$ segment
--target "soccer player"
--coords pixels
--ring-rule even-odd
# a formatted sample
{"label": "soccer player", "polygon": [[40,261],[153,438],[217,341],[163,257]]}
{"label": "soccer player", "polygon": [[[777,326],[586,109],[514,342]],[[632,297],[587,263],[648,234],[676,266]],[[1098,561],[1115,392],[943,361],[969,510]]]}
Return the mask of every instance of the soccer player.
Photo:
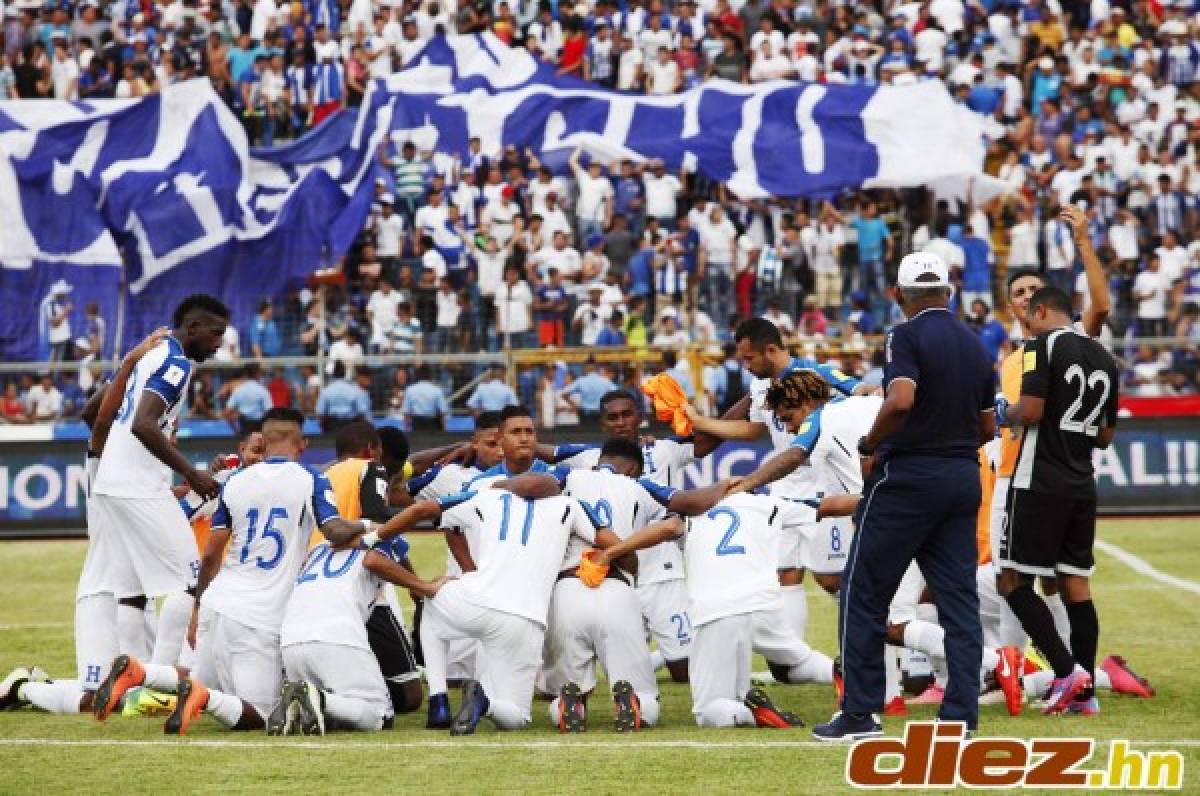
{"label": "soccer player", "polygon": [[[1077,329],[1091,338],[1100,337],[1111,309],[1111,296],[1104,270],[1091,244],[1086,213],[1069,204],[1063,210],[1061,218],[1069,227],[1084,269],[1088,296]],[[991,499],[992,558],[995,563],[999,560],[1000,531],[1005,525],[1005,510],[1009,489],[1024,429],[1015,427],[1001,431],[1001,450]],[[1007,285],[1009,304],[1026,340],[1033,338],[1028,318],[1029,301],[1034,293],[1048,284],[1041,273],[1027,269],[1017,269],[1008,274]],[[1000,392],[1009,403],[1016,403],[1020,398],[1024,346],[1018,344],[1000,364]],[[1001,617],[1001,644],[1024,648],[1027,638],[1016,617],[1005,607]],[[1042,587],[1061,634],[1066,636],[1067,618],[1053,578],[1042,578]]]}
{"label": "soccer player", "polygon": [[[470,464],[455,461],[435,465],[408,481],[408,490],[412,497],[421,500],[438,500],[459,492],[474,478],[503,461],[504,455],[500,442],[501,412],[487,411],[477,416],[470,444]],[[447,656],[447,681],[453,685],[473,677],[476,644],[471,640],[451,643]],[[447,576],[454,577],[461,575],[462,571],[448,543],[446,569]],[[424,600],[416,603],[413,634],[419,649],[420,626],[424,611]],[[440,721],[431,715],[431,721]]]}
{"label": "soccer player", "polygon": [[[705,418],[691,409],[688,413],[696,430],[723,439],[757,440],[769,432],[773,450],[772,456],[778,456],[790,448],[794,436],[766,405],[766,393],[773,381],[795,371],[808,370],[816,372],[839,392],[848,395],[878,395],[878,388],[865,384],[830,365],[799,357],[793,358],[787,351],[778,328],[765,318],[754,318],[741,323],[734,332],[738,357],[755,378],[751,385],[750,394],[719,419]],[[822,569],[830,558],[838,555],[828,527],[822,533],[803,538],[798,527],[780,535],[779,577],[783,590],[784,609],[798,635],[805,637],[808,620],[808,609],[802,581],[807,568]],[[798,468],[794,473],[772,485],[771,494],[785,497],[810,496],[819,490],[812,468]],[[814,579],[830,594],[836,592],[838,578],[814,573]]]}
{"label": "soccer player", "polygon": [[305,446],[302,415],[294,409],[274,408],[265,413],[262,431],[267,453],[266,460],[231,476],[222,490],[198,580],[195,611],[196,665],[191,675],[168,664],[142,663],[130,656],[118,655],[95,697],[95,715],[104,720],[129,688],[140,685],[178,693],[177,705],[163,729],[169,734],[184,734],[191,722],[206,710],[226,727],[242,730],[261,729],[280,695],[282,663],[278,638],[286,606],[306,554],[308,537],[315,523],[333,544],[345,544],[364,531],[364,524],[348,522],[337,515],[329,482],[324,475],[297,462]]}
{"label": "soccer player", "polygon": [[[665,665],[675,682],[687,682],[687,647],[691,639],[682,553],[676,545],[660,545],[639,552],[636,591],[648,628],[657,648],[651,655],[656,670]],[[683,483],[683,468],[715,450],[722,440],[700,432],[690,439],[680,438],[641,440],[640,433],[643,416],[640,402],[626,390],[613,390],[602,396],[600,404],[600,426],[607,437],[625,439],[641,444],[644,466],[640,476],[665,487],[680,488]],[[555,448],[556,458],[567,467],[591,470],[599,461],[601,449],[597,446],[566,446]]]}
{"label": "soccer player", "polygon": [[360,545],[336,550],[326,541],[312,548],[290,598],[280,632],[283,662],[286,671],[279,702],[268,719],[267,730],[270,735],[323,734],[328,729],[376,731],[391,726],[395,697],[390,692],[368,634],[369,622],[379,608],[377,601],[381,589],[392,589],[392,583],[430,599],[447,580],[443,577],[429,583],[406,569],[408,543],[398,536],[369,548]]}
{"label": "soccer player", "polygon": [[[1023,353],[1023,374],[1020,400],[1013,406],[1002,397],[997,401],[998,422],[1025,428],[1009,492],[1006,524],[1000,548],[1000,591],[1026,631],[1054,668],[1055,677],[1044,713],[1068,711],[1092,716],[1099,711],[1093,687],[1099,626],[1088,580],[1094,569],[1096,499],[1092,450],[1107,447],[1113,439],[1117,419],[1119,371],[1111,356],[1102,346],[1071,328],[1071,299],[1057,288],[1043,288],[1030,297],[1026,320],[1035,337]],[[1057,575],[1070,626],[1070,650],[1057,632],[1049,609],[1033,590],[1033,577]]]}
{"label": "soccer player", "polygon": [[[336,462],[324,471],[333,489],[334,500],[339,516],[351,521],[362,519],[384,524],[397,511],[389,505],[390,475],[383,463],[384,447],[380,432],[367,421],[354,421],[338,429],[335,438]],[[386,681],[395,714],[413,712],[421,707],[423,695],[414,649],[403,623],[403,614],[395,590],[390,585],[382,586],[367,623],[368,641]],[[401,432],[394,430],[399,436],[401,468],[409,445]],[[310,548],[325,542],[319,531],[315,531],[309,543]],[[405,560],[400,562],[411,570],[411,564]]]}
{"label": "soccer player", "polygon": [[[551,602],[544,666],[548,691],[558,694],[549,707],[552,720],[563,731],[583,731],[587,717],[584,695],[595,687],[594,666],[598,659],[607,673],[616,707],[615,729],[628,732],[657,722],[659,709],[653,661],[646,645],[641,605],[631,586],[632,576],[610,567],[607,580],[595,589],[586,588],[576,574],[585,545],[576,537],[571,538]],[[643,449],[637,440],[615,436],[603,444],[597,465],[590,470],[574,469],[564,478],[563,493],[580,501],[600,525],[609,528],[618,538],[626,538],[663,515],[666,507],[689,515],[704,512],[723,496],[727,485],[722,482],[701,490],[677,491],[645,479],[635,482],[643,467]],[[689,622],[685,611],[675,617],[675,629],[680,637],[691,637]],[[640,561],[631,562],[640,575]]]}
{"label": "soccer player", "polygon": [[782,613],[782,594],[776,573],[779,550],[778,536],[787,529],[834,514],[850,514],[859,496],[842,496],[824,499],[817,510],[807,503],[770,496],[742,493],[728,496],[706,513],[685,521],[676,517],[652,523],[622,542],[595,553],[594,562],[605,566],[630,552],[686,536],[685,553],[694,635],[690,657],[690,677],[694,714],[700,727],[758,726],[763,727],[791,727],[802,725],[797,716],[777,709],[761,689],[749,687],[754,651],[787,667],[789,681],[828,679],[832,673],[832,660],[812,650],[796,634]]}
{"label": "soccer player", "polygon": [[111,529],[98,520],[93,509],[92,485],[112,426],[138,362],[167,336],[168,330],[159,328],[126,355],[111,382],[96,393],[83,409],[82,417],[91,430],[88,442],[85,467],[87,486],[85,501],[88,529],[88,547],[77,588],[75,615],[75,636],[78,679],[50,681],[48,675],[38,667],[20,668],[9,674],[0,686],[0,710],[28,704],[55,714],[90,712],[105,666],[124,648],[120,646],[117,595],[112,584],[106,581],[107,552],[112,548]]}
{"label": "soccer player", "polygon": [[[220,347],[230,311],[212,296],[196,295],[187,298],[174,310],[173,332],[140,360],[130,378],[121,407],[113,422],[93,485],[94,520],[105,527],[104,544],[96,551],[102,587],[111,587],[118,597],[144,595],[150,598],[163,597],[151,661],[170,666],[179,659],[189,619],[199,565],[194,536],[171,490],[172,471],[182,476],[202,498],[215,496],[219,486],[211,475],[194,467],[169,439],[185,399],[194,363],[205,361]],[[101,635],[107,635],[116,618],[98,614],[87,618]]]}
{"label": "soccer player", "polygon": [[[598,529],[579,502],[561,495],[531,500],[498,487],[475,492],[469,491],[438,501],[419,501],[404,510],[377,533],[384,539],[425,520],[473,537],[471,555],[462,559],[464,576],[445,585],[425,607],[421,630],[433,728],[444,728],[448,724],[453,735],[472,734],[485,715],[500,729],[517,729],[529,723],[535,681],[540,663],[551,594],[572,534],[596,545]],[[450,718],[446,678],[447,645],[462,638],[480,642],[476,660],[476,678],[464,682],[462,701],[451,723],[442,721]],[[494,483],[502,488],[509,480]]]}

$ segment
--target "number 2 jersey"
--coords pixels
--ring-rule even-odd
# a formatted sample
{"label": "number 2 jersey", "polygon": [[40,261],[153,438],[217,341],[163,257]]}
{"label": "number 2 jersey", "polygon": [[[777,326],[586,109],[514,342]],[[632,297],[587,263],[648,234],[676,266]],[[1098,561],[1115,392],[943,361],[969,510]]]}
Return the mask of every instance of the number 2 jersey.
{"label": "number 2 jersey", "polygon": [[1100,428],[1115,425],[1117,420],[1119,372],[1114,359],[1100,344],[1070,328],[1061,328],[1038,336],[1024,348],[1021,394],[1045,399],[1042,420],[1035,426],[1026,427],[1012,478],[1012,488],[1040,492],[1073,492],[1082,497],[1096,494],[1092,456]]}
{"label": "number 2 jersey", "polygon": [[94,494],[128,498],[158,497],[169,492],[173,477],[171,469],[152,454],[132,433],[133,419],[144,393],[151,392],[162,398],[166,406],[157,422],[165,435],[170,436],[184,402],[193,365],[185,354],[181,344],[173,337],[167,337],[139,360],[127,382],[126,392],[107,438],[93,487]]}
{"label": "number 2 jersey", "polygon": [[777,573],[780,532],[816,522],[817,511],[806,503],[773,496],[738,493],[724,499],[707,513],[688,520],[684,552],[687,566],[687,587],[690,604],[689,611],[693,624],[697,626],[725,617],[757,611],[769,611],[782,608],[782,596]]}
{"label": "number 2 jersey", "polygon": [[264,461],[234,473],[223,487],[212,523],[213,530],[228,529],[232,532],[222,568],[202,596],[201,605],[245,625],[278,633],[287,604],[307,551],[311,531],[338,516],[331,487],[325,475],[300,463],[281,458],[269,458]]}

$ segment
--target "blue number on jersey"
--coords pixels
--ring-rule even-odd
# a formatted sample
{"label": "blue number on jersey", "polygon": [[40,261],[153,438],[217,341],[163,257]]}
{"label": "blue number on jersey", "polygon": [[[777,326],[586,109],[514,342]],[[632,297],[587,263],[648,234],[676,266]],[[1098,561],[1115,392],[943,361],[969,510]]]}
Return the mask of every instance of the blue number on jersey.
{"label": "blue number on jersey", "polygon": [[[501,497],[503,508],[499,540],[504,542],[507,538],[511,505],[514,498],[513,493],[505,492]],[[521,542],[523,546],[527,545],[530,534],[534,508],[531,500],[522,498],[515,498],[525,504],[525,516],[521,534]]]}
{"label": "blue number on jersey", "polygon": [[690,637],[692,626],[689,614],[685,611],[680,613],[672,614],[670,620],[675,626],[677,639],[681,644],[686,644],[690,642]]}
{"label": "blue number on jersey", "polygon": [[613,511],[610,503],[605,499],[601,499],[590,507],[597,527],[601,527],[612,528]]}
{"label": "blue number on jersey", "polygon": [[[324,561],[323,573],[324,577],[332,579],[342,576],[348,572],[364,549],[361,547],[335,552],[328,543],[323,543],[312,549],[307,563],[297,581],[297,585],[318,579],[317,567]],[[334,568],[334,561],[339,552],[348,554],[341,565]]]}
{"label": "blue number on jersey", "polygon": [[841,533],[839,528],[833,527],[830,532],[831,550],[834,552],[840,552],[841,548]]}
{"label": "blue number on jersey", "polygon": [[725,507],[719,507],[708,512],[706,516],[711,519],[716,519],[721,516],[729,517],[730,524],[717,546],[716,552],[718,556],[744,554],[746,553],[744,546],[731,544],[733,538],[740,526],[740,517],[735,510]]}
{"label": "blue number on jersey", "polygon": [[[258,568],[269,570],[277,566],[282,559],[284,552],[284,538],[278,529],[274,527],[277,520],[288,518],[287,509],[280,507],[274,507],[270,509],[266,523],[263,528],[261,538],[265,540],[269,539],[274,542],[275,550],[269,560],[260,555],[256,557],[255,563]],[[254,542],[259,515],[258,508],[252,508],[247,511],[247,535],[240,553],[239,563],[246,563],[250,550],[250,546]]]}
{"label": "blue number on jersey", "polygon": [[119,423],[124,423],[129,419],[132,414],[134,406],[134,393],[136,385],[136,370],[129,378],[128,385],[123,400],[122,405],[115,420]]}

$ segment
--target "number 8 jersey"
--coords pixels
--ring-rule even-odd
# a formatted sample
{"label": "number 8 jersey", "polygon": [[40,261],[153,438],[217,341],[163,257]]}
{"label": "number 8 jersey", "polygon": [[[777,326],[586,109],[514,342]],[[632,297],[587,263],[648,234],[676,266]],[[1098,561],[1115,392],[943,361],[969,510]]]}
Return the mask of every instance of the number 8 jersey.
{"label": "number 8 jersey", "polygon": [[222,568],[201,598],[203,606],[245,625],[278,633],[295,583],[306,555],[311,531],[338,516],[330,484],[326,476],[302,464],[280,457],[273,457],[233,474],[223,487],[212,523],[213,531],[228,529],[232,531]]}

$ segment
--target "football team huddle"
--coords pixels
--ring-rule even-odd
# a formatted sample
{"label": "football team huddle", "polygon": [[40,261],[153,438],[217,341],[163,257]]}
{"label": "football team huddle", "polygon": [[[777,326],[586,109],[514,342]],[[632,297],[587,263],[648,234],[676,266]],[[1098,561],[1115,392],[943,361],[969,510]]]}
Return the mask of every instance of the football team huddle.
{"label": "football team huddle", "polygon": [[[551,722],[565,733],[584,730],[601,700],[609,702],[614,730],[630,732],[659,722],[658,669],[690,685],[694,719],[701,727],[796,727],[801,718],[775,705],[763,686],[817,682],[841,696],[840,662],[807,644],[807,577],[836,599],[851,546],[865,476],[861,445],[884,401],[880,391],[826,364],[791,356],[776,327],[763,318],[744,321],[734,332],[739,360],[755,378],[744,399],[717,420],[688,409],[695,433],[685,440],[644,437],[641,397],[615,390],[601,400],[602,439],[590,445],[542,445],[528,409],[517,406],[479,416],[470,440],[413,454],[401,432],[359,421],[336,431],[336,461],[322,471],[304,463],[303,417],[293,409],[273,408],[233,455],[197,469],[176,447],[172,436],[194,366],[217,351],[230,313],[218,300],[198,294],[178,306],[171,331],[159,330],[130,352],[110,383],[88,406],[88,549],[77,589],[75,615],[77,679],[52,679],[40,667],[18,668],[0,684],[0,709],[30,705],[52,713],[166,715],[165,732],[182,735],[203,712],[228,728],[282,735],[390,728],[395,715],[428,708],[426,727],[470,735],[484,718],[505,731],[529,725],[535,695],[548,697]],[[1030,650],[1001,572],[1041,575],[1043,594],[1068,655],[1073,633],[1051,568],[1024,566],[1021,549],[1003,542],[1013,474],[1025,435],[1015,422],[979,449],[978,586],[984,650],[979,675],[980,703],[1002,702],[1016,716],[1029,697],[1045,712],[1096,713],[1095,687],[1148,698],[1154,691],[1117,656],[1067,659],[1078,675]],[[885,715],[905,715],[907,702],[938,703],[946,681],[944,633],[920,568],[913,563],[892,600],[887,619]],[[753,473],[686,490],[682,471],[727,440],[755,440],[768,436],[773,451]],[[445,535],[446,575],[414,572],[405,535],[416,531]],[[1041,277],[1018,273],[1008,285],[1014,311],[1031,341],[1041,332],[1030,311]],[[1017,349],[1001,369],[1001,391],[1016,404],[1028,355]],[[397,599],[396,586],[408,590],[417,606],[410,634]],[[597,666],[605,673],[611,696],[598,697]],[[755,653],[766,659],[767,671],[753,672]]]}

